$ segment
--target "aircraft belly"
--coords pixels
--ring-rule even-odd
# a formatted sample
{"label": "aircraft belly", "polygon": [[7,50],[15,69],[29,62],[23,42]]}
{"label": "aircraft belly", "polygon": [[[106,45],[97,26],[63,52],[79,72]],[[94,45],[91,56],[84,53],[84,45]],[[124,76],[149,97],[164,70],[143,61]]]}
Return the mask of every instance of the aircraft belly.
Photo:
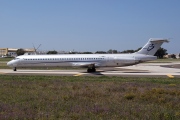
{"label": "aircraft belly", "polygon": [[134,59],[130,59],[124,60],[126,59],[122,60],[115,60],[115,66],[119,67],[123,66],[134,65],[135,64],[135,60]]}
{"label": "aircraft belly", "polygon": [[113,61],[107,61],[105,65],[104,63],[105,67],[112,67],[116,66],[116,63]]}

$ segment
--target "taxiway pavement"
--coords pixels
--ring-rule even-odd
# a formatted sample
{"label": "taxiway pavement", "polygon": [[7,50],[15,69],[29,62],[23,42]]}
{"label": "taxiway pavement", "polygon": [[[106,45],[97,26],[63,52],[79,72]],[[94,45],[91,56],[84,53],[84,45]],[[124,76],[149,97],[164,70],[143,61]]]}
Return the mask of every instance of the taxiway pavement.
{"label": "taxiway pavement", "polygon": [[13,71],[12,69],[0,69],[0,74],[15,75],[46,75],[65,76],[97,76],[102,75],[111,76],[115,76],[134,77],[171,77],[169,78],[179,77],[180,79],[180,62],[171,63],[144,63],[136,65],[124,67],[106,68],[98,68],[96,73],[88,73],[87,74],[86,69],[76,70],[77,69],[69,70],[43,70],[25,69],[17,69],[17,71]]}

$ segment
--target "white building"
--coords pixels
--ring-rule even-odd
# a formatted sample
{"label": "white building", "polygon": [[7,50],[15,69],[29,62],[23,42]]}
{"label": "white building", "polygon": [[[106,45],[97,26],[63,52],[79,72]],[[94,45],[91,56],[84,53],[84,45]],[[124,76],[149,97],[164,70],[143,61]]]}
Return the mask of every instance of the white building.
{"label": "white building", "polygon": [[[16,51],[19,49],[13,48],[0,48],[0,57],[3,56],[7,56],[16,57],[17,56]],[[27,53],[33,53],[36,51],[33,49],[25,49],[23,50]]]}

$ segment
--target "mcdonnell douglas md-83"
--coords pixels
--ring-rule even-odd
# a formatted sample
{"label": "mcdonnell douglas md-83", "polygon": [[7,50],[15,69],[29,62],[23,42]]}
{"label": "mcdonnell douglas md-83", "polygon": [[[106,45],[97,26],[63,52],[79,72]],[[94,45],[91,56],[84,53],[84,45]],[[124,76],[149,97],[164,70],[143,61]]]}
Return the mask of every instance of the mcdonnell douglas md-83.
{"label": "mcdonnell douglas md-83", "polygon": [[7,65],[13,68],[14,71],[16,71],[18,67],[43,67],[41,66],[48,67],[59,67],[63,66],[65,67],[74,66],[81,67],[85,67],[87,68],[87,72],[95,72],[97,67],[117,67],[133,65],[144,62],[157,59],[157,57],[153,55],[156,53],[156,52],[164,42],[170,42],[166,39],[152,39],[151,37],[147,43],[144,47],[137,52],[130,54],[77,54],[49,55],[26,55],[18,56],[14,59],[8,62]]}

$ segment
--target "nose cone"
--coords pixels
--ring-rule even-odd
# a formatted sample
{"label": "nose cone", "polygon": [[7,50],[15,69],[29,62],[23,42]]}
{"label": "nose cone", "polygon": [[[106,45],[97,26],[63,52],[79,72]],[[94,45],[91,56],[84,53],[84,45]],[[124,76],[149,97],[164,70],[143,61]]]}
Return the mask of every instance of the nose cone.
{"label": "nose cone", "polygon": [[13,66],[12,61],[11,61],[7,63],[7,66],[12,67]]}

